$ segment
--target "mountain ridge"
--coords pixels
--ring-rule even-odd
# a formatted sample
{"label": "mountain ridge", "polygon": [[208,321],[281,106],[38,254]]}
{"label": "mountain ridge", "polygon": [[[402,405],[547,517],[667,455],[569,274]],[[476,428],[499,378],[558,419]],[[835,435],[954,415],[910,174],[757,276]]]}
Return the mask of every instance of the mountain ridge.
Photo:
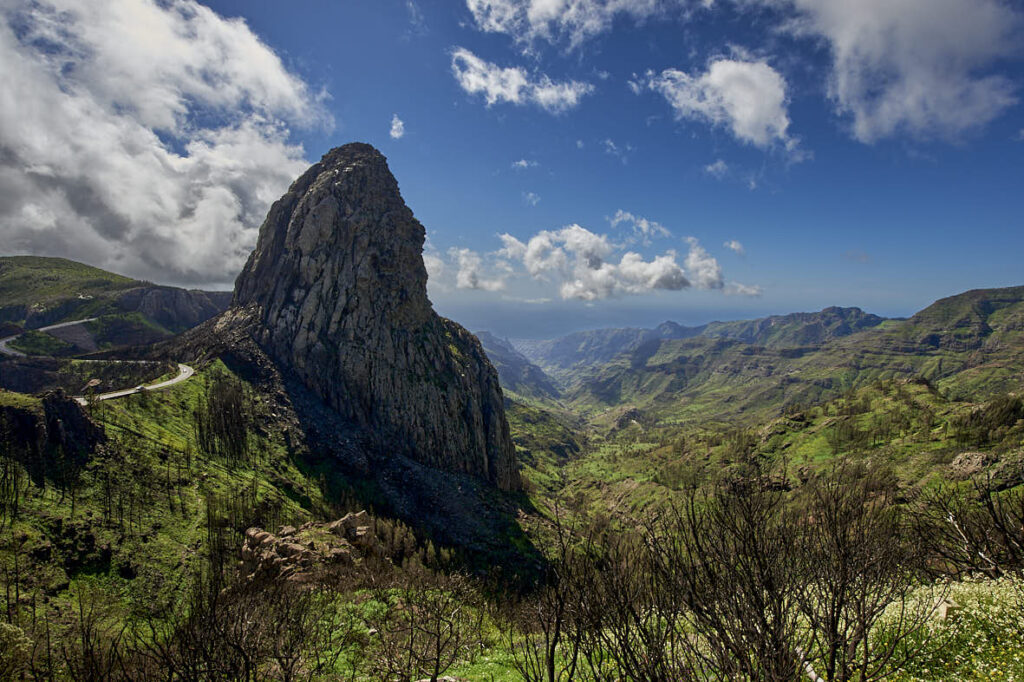
{"label": "mountain ridge", "polygon": [[7,323],[10,329],[33,329],[69,320],[137,313],[159,328],[151,340],[181,332],[202,322],[225,310],[230,302],[231,292],[208,291],[175,287],[137,280],[63,258],[31,256],[0,256],[0,323]]}

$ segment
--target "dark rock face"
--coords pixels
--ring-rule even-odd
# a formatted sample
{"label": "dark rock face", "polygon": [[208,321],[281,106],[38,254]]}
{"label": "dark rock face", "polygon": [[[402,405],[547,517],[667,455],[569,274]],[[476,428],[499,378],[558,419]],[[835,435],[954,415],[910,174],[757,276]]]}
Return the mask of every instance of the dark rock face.
{"label": "dark rock face", "polygon": [[173,332],[179,332],[197,325],[224,311],[231,302],[231,294],[227,292],[210,292],[198,290],[189,290],[165,286],[149,286],[132,288],[120,294],[116,302],[118,307],[129,312],[138,312],[162,325]]}
{"label": "dark rock face", "polygon": [[9,454],[24,465],[32,479],[40,485],[44,479],[66,475],[68,467],[77,468],[83,466],[99,444],[106,443],[106,435],[102,427],[93,422],[80,405],[61,390],[46,393],[42,398],[38,409],[26,407],[0,406],[0,434],[4,439],[0,446],[9,450]]}
{"label": "dark rock face", "polygon": [[551,378],[539,367],[532,363],[509,343],[486,331],[478,331],[476,334],[489,360],[496,369],[502,386],[506,389],[527,397],[541,399],[557,399],[560,395],[560,390]]}
{"label": "dark rock face", "polygon": [[365,428],[381,451],[401,454],[426,465],[481,477],[506,490],[519,488],[519,477],[497,377],[476,338],[460,326],[435,314],[426,295],[427,274],[421,257],[425,231],[404,202],[382,155],[368,144],[349,144],[331,151],[305,173],[271,209],[260,231],[257,246],[236,282],[233,306],[222,322],[247,326],[257,343],[339,413]]}

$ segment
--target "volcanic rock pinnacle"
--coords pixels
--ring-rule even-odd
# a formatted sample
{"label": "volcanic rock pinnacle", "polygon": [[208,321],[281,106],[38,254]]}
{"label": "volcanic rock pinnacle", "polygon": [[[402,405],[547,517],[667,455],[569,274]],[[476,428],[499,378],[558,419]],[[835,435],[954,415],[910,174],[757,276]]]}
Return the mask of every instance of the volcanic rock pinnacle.
{"label": "volcanic rock pinnacle", "polygon": [[236,282],[233,307],[256,317],[254,339],[277,361],[289,369],[340,414],[364,427],[382,453],[397,452],[429,466],[481,477],[504,489],[517,489],[521,485],[497,376],[474,335],[434,312],[426,292],[427,275],[422,256],[425,231],[404,202],[383,155],[368,144],[352,143],[332,150],[294,182],[286,194],[273,205],[259,232],[257,245]]}

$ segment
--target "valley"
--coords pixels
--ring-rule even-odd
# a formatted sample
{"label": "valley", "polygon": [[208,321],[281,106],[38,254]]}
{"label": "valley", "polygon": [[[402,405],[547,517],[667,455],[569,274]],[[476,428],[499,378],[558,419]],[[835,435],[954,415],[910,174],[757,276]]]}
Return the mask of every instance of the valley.
{"label": "valley", "polygon": [[702,325],[590,330],[547,341],[524,342],[468,330],[435,314],[426,293],[422,232],[378,151],[356,143],[331,151],[273,205],[233,295],[157,287],[60,259],[0,258],[0,290],[5,356],[0,358],[0,558],[3,606],[0,665],[32,679],[198,679],[501,680],[1019,679],[1024,673],[1024,525],[1024,287],[969,291],[937,302],[906,319],[885,319],[852,307]]}

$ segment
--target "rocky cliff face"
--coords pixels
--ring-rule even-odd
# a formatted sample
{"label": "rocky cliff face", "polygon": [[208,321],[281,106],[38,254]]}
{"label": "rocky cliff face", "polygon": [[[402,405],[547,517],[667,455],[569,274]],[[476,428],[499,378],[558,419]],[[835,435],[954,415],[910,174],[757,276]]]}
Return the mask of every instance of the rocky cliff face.
{"label": "rocky cliff face", "polygon": [[271,209],[260,231],[257,246],[236,282],[233,306],[227,318],[247,320],[255,341],[339,413],[364,427],[382,452],[400,453],[429,466],[472,474],[505,489],[518,489],[519,477],[497,377],[473,334],[434,313],[426,293],[427,274],[421,257],[425,231],[404,202],[382,154],[367,144],[349,144],[331,151],[305,173]]}
{"label": "rocky cliff face", "polygon": [[39,400],[32,399],[21,405],[0,405],[0,446],[24,466],[34,481],[41,486],[44,479],[64,476],[69,468],[82,467],[99,444],[105,443],[107,439],[102,427],[93,422],[80,405],[59,389],[46,394]]}
{"label": "rocky cliff face", "polygon": [[126,312],[138,312],[175,333],[195,326],[226,310],[232,299],[231,292],[212,292],[197,290],[189,290],[165,286],[134,287],[118,295],[116,305]]}

